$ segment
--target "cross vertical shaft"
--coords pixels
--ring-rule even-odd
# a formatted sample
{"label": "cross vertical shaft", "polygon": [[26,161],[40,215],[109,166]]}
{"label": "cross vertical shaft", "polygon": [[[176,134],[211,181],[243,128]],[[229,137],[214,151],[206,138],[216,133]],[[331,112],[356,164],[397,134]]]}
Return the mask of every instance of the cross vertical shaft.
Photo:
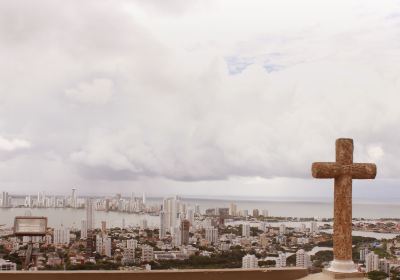
{"label": "cross vertical shaft", "polygon": [[[352,178],[351,174],[342,174],[334,179],[334,214],[333,243],[335,244],[334,249],[334,258],[337,260],[352,260]],[[343,166],[350,166],[353,162],[353,141],[350,139],[338,139],[336,142],[336,163],[337,163]]]}

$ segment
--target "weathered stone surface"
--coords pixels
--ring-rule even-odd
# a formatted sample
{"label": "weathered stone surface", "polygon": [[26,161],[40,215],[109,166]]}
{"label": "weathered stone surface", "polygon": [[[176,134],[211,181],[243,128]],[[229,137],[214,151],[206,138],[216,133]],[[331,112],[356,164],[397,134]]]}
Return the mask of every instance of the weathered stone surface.
{"label": "weathered stone surface", "polygon": [[336,162],[317,162],[312,164],[312,173],[313,177],[326,179],[330,178],[334,179],[334,227],[333,231],[334,257],[335,260],[352,260],[352,179],[374,179],[376,175],[376,165],[369,163],[353,163],[353,140],[342,138],[336,140]]}

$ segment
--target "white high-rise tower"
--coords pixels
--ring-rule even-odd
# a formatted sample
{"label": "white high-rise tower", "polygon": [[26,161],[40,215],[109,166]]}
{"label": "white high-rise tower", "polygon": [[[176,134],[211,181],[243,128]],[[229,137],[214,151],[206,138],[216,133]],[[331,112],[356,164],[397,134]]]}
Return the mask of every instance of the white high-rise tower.
{"label": "white high-rise tower", "polygon": [[166,216],[165,219],[165,223],[166,227],[170,230],[178,225],[178,212],[180,207],[179,206],[181,202],[180,198],[177,195],[176,197],[172,197],[164,199],[163,204],[163,210]]}

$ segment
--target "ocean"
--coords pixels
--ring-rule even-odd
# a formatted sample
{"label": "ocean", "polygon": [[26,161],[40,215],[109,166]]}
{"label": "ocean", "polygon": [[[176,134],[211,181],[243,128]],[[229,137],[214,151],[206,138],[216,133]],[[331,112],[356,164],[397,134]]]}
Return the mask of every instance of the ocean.
{"label": "ocean", "polygon": [[[302,217],[329,218],[333,218],[333,204],[326,199],[307,201],[293,198],[287,199],[282,198],[273,200],[241,200],[214,198],[183,198],[183,201],[189,206],[199,205],[202,212],[209,208],[222,207],[228,207],[233,201],[237,206],[238,210],[248,210],[251,215],[253,209],[264,209],[268,210],[270,216],[293,217]],[[27,210],[31,211],[32,215],[44,216],[48,217],[49,226],[54,227],[63,224],[64,226],[80,228],[81,220],[86,218],[85,209],[56,208],[0,208],[0,223],[8,226],[12,226],[15,216],[24,215]],[[356,201],[353,205],[353,217],[358,218],[372,219],[377,218],[400,218],[400,203],[393,202],[384,202]],[[146,219],[149,226],[158,226],[160,219],[156,216],[116,212],[95,211],[96,226],[100,226],[101,221],[106,221],[109,227],[122,225],[123,218],[126,225],[138,225],[141,219]],[[161,202],[161,198],[147,198],[147,205],[159,205]]]}

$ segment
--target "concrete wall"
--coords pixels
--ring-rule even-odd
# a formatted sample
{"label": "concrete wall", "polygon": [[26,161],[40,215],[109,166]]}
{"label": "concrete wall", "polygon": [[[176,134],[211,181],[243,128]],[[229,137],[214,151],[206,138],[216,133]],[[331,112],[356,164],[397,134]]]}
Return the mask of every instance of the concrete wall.
{"label": "concrete wall", "polygon": [[307,275],[307,270],[299,268],[290,268],[286,269],[256,269],[252,270],[232,269],[204,270],[178,270],[138,272],[112,271],[48,271],[26,272],[21,271],[11,272],[0,272],[0,280],[6,279],[15,280],[115,280],[176,280],[236,280],[289,280],[298,279]]}

